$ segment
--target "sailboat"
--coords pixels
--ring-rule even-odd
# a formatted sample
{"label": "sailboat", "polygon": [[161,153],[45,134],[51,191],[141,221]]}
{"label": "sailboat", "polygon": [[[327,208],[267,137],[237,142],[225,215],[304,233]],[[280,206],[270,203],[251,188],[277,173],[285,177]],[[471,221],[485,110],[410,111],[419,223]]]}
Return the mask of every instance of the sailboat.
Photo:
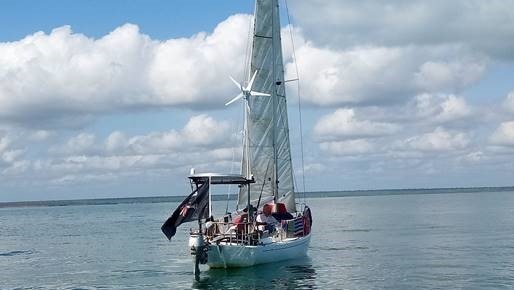
{"label": "sailboat", "polygon": [[[300,204],[296,202],[291,156],[282,53],[278,4],[278,0],[257,0],[255,6],[254,23],[248,80],[245,86],[231,78],[241,92],[225,105],[240,101],[244,101],[244,131],[243,154],[241,165],[241,174],[196,173],[193,168],[189,177],[192,192],[177,208],[160,228],[170,241],[175,234],[177,226],[185,222],[198,221],[198,228],[190,230],[189,247],[193,258],[195,275],[199,273],[199,264],[206,264],[212,268],[246,267],[261,264],[298,258],[306,255],[311,237],[312,216],[310,208],[304,203]],[[211,187],[221,184],[234,184],[239,186],[236,211],[218,217],[213,217]]]}

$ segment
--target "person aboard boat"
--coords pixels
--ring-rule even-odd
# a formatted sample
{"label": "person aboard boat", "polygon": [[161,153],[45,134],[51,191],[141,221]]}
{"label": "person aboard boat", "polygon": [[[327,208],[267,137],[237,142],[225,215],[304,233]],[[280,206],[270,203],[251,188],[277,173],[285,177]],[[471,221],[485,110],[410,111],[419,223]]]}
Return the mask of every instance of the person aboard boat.
{"label": "person aboard boat", "polygon": [[267,230],[269,233],[273,232],[275,227],[278,223],[278,222],[272,215],[272,210],[273,206],[270,204],[265,204],[263,207],[262,213],[258,214],[256,220],[256,224],[259,230],[263,232]]}
{"label": "person aboard boat", "polygon": [[287,212],[287,211],[286,207],[284,203],[275,203],[273,207],[272,215],[277,221],[288,220],[293,219],[294,217],[291,213]]}

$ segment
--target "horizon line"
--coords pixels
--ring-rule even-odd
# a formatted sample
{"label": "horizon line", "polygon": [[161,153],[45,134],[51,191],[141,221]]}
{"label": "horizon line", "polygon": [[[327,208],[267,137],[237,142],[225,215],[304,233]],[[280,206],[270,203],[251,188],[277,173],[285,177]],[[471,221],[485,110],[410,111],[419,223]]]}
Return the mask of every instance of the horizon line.
{"label": "horizon line", "polygon": [[[490,186],[468,187],[447,187],[425,188],[407,188],[373,189],[337,190],[324,190],[300,192],[295,193],[299,195],[303,195],[307,198],[340,197],[375,196],[380,195],[399,195],[422,194],[462,193],[470,193],[498,191],[514,191],[514,185],[510,186]],[[136,203],[154,203],[179,201],[188,195],[161,195],[159,196],[145,196],[123,197],[109,197],[89,198],[67,199],[34,200],[16,201],[0,201],[0,208],[17,207],[31,207],[54,206],[81,205],[93,204],[87,202],[98,201],[95,205],[104,205],[125,203],[129,203],[134,200],[140,200]],[[226,194],[213,194],[214,200],[225,200],[220,197],[226,197]],[[231,199],[235,199],[238,194],[231,194]],[[444,192],[450,190],[452,192]]]}

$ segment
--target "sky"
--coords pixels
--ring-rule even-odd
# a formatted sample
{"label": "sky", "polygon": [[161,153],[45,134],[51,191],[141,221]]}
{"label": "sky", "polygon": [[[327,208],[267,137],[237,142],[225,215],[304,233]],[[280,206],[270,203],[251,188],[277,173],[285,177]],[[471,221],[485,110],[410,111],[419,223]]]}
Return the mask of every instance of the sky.
{"label": "sky", "polygon": [[[228,76],[243,80],[245,54],[254,5],[252,1],[206,0],[176,1],[70,1],[49,0],[45,1],[1,1],[0,20],[0,201],[9,201],[179,195],[187,195],[190,167],[199,172],[239,173],[241,153],[242,106],[223,106],[238,93]],[[494,186],[514,186],[514,10],[514,0],[392,1],[287,0],[290,22],[282,11],[282,36],[286,79],[300,78],[299,82],[291,82],[287,90],[292,154],[297,188],[308,191],[370,189]],[[304,143],[304,167],[301,166],[301,135]]]}

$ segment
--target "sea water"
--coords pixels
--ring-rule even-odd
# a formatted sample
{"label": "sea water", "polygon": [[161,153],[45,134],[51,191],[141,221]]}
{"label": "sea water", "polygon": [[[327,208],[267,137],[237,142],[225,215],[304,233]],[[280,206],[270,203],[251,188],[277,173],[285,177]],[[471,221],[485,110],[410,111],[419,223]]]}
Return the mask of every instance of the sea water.
{"label": "sea water", "polygon": [[[308,256],[302,259],[239,269],[204,269],[198,280],[194,279],[192,262],[187,247],[188,230],[195,223],[183,224],[170,243],[161,232],[159,227],[179,203],[173,202],[119,204],[7,208],[0,209],[0,289],[512,289],[514,285],[514,192],[477,192],[463,193],[369,196],[335,198],[313,198],[306,200],[313,212],[313,232]],[[215,208],[225,209],[225,201],[215,201]]]}

